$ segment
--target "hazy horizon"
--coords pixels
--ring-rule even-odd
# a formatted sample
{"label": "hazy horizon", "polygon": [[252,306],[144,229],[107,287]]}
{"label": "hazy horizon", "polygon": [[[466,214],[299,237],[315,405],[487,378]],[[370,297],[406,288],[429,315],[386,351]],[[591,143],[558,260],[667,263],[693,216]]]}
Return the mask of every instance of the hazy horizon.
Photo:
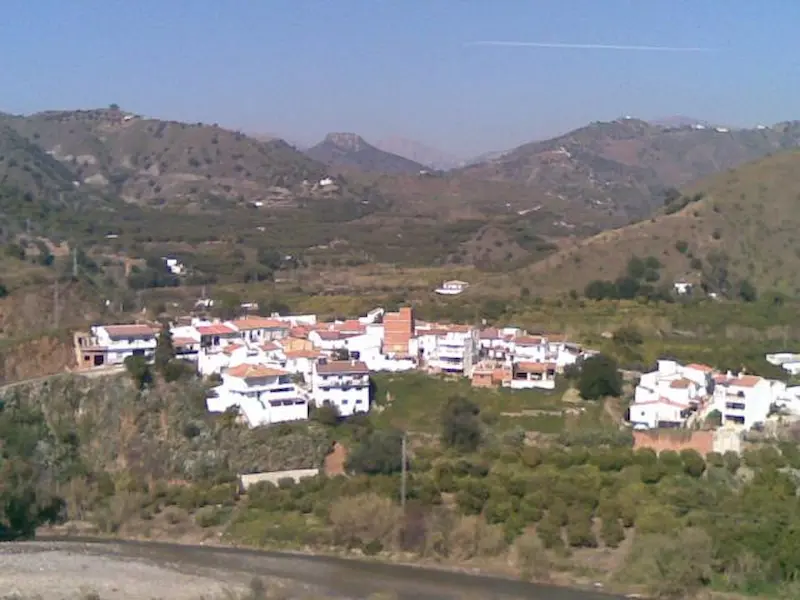
{"label": "hazy horizon", "polygon": [[800,118],[793,102],[800,86],[795,56],[800,46],[792,27],[800,20],[800,4],[780,2],[766,11],[744,0],[655,0],[646,3],[627,0],[592,0],[473,3],[438,0],[330,3],[319,0],[280,0],[231,6],[205,0],[186,5],[145,0],[133,4],[112,0],[104,3],[8,0],[6,20],[0,26],[2,109],[12,113],[105,106],[111,103],[151,116],[192,122],[200,121],[256,133],[271,133],[303,146],[315,143],[332,131],[352,131],[371,142],[397,135],[462,158],[508,149],[533,140],[547,138],[591,122],[629,115],[650,120],[679,114],[740,127]]}

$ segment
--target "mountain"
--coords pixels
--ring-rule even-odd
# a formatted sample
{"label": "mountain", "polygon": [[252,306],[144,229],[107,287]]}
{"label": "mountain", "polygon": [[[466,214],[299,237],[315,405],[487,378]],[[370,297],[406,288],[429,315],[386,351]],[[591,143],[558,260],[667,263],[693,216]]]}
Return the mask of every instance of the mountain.
{"label": "mountain", "polygon": [[395,154],[383,151],[372,145],[356,134],[352,133],[330,133],[321,142],[305,151],[306,155],[319,162],[335,168],[352,168],[360,171],[392,174],[411,173],[417,173],[426,169],[424,165]]}
{"label": "mountain", "polygon": [[451,155],[420,142],[399,136],[392,136],[377,141],[374,146],[383,151],[400,156],[435,170],[448,170],[461,165],[463,161],[457,157]]}
{"label": "mountain", "polygon": [[625,274],[626,264],[632,256],[656,258],[662,265],[659,283],[668,285],[681,278],[696,284],[705,282],[712,291],[721,291],[733,295],[741,281],[747,280],[763,291],[774,290],[795,296],[800,295],[800,239],[797,234],[800,224],[797,200],[800,195],[800,151],[787,151],[749,163],[734,170],[718,174],[671,197],[671,201],[654,217],[619,229],[608,231],[571,245],[515,275],[520,280],[546,284],[550,291],[583,290],[586,284],[595,279],[613,280]]}
{"label": "mountain", "polygon": [[611,122],[597,122],[552,139],[523,145],[497,158],[464,168],[459,172],[473,178],[522,183],[549,198],[561,198],[573,206],[593,209],[599,227],[617,226],[647,217],[659,207],[664,195],[669,188],[684,186],[711,174],[735,167],[775,152],[800,146],[800,122],[781,123],[770,127],[734,130],[719,128],[667,128],[635,119],[622,119]]}
{"label": "mountain", "polygon": [[279,139],[264,141],[214,125],[193,124],[145,118],[113,108],[75,111],[51,111],[25,116],[0,116],[0,123],[12,129],[29,143],[38,146],[72,172],[69,179],[102,192],[116,195],[129,202],[160,205],[172,203],[192,204],[219,200],[277,202],[310,194],[306,182],[316,182],[326,176],[327,169]]}

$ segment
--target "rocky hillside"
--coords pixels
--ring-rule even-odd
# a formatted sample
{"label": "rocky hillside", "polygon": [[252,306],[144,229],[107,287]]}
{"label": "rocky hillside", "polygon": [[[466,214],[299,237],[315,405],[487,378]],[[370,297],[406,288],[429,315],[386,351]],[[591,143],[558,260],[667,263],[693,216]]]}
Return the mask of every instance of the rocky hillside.
{"label": "rocky hillside", "polygon": [[0,122],[62,164],[63,177],[70,182],[74,179],[86,188],[118,196],[129,202],[159,204],[178,201],[201,202],[216,199],[246,201],[279,202],[299,196],[308,196],[317,191],[315,184],[326,175],[326,167],[310,159],[279,139],[263,141],[215,125],[193,124],[145,118],[113,108],[81,111],[50,111],[23,117],[0,117]]}
{"label": "rocky hillside", "polygon": [[563,198],[578,206],[591,206],[599,213],[606,213],[609,226],[650,216],[661,204],[667,189],[687,185],[711,174],[735,167],[775,152],[800,146],[800,122],[781,123],[770,127],[734,130],[692,126],[666,127],[635,119],[622,119],[611,122],[595,123],[549,140],[527,144],[494,159],[465,168],[461,173],[475,178],[517,182],[538,190],[548,198]]}
{"label": "rocky hillside", "polygon": [[661,264],[659,285],[671,286],[672,281],[682,279],[729,296],[737,296],[743,281],[751,283],[760,291],[774,290],[794,296],[800,295],[800,245],[796,233],[800,227],[797,204],[800,193],[800,151],[788,151],[750,163],[735,170],[716,175],[679,194],[672,195],[656,217],[615,230],[608,231],[579,242],[516,274],[519,281],[545,283],[549,291],[581,290],[593,279],[613,280],[625,274],[626,265],[632,256],[653,257]]}
{"label": "rocky hillside", "polygon": [[358,135],[351,133],[330,133],[318,144],[306,150],[306,154],[316,161],[335,168],[349,168],[361,171],[392,174],[418,173],[428,167],[398,155],[385,152],[368,143]]}

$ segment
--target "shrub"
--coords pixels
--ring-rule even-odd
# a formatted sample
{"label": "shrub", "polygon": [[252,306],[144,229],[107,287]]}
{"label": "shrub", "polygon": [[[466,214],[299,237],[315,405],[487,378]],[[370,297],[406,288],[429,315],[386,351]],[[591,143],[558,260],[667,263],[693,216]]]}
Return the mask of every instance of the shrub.
{"label": "shrub", "polygon": [[391,548],[395,546],[402,521],[402,509],[387,498],[370,492],[350,497],[339,498],[331,504],[329,518],[332,528],[335,543],[350,546],[356,545],[361,547],[373,542],[379,542],[383,548]]}
{"label": "shrub", "polygon": [[452,557],[458,560],[469,560],[476,557],[496,556],[505,550],[506,544],[502,527],[488,524],[479,516],[466,516],[457,521],[450,534],[450,552]]}
{"label": "shrub", "polygon": [[137,389],[142,390],[151,384],[153,379],[149,364],[144,356],[127,356],[124,362],[125,367],[133,382]]}
{"label": "shrub", "polygon": [[612,548],[616,548],[625,538],[625,532],[618,518],[604,518],[602,523],[601,532],[601,537],[605,545]]}
{"label": "shrub", "polygon": [[689,245],[686,241],[682,240],[680,240],[675,243],[675,247],[678,252],[682,254],[685,254],[688,250]]}
{"label": "shrub", "polygon": [[402,471],[402,445],[403,433],[396,430],[390,431],[374,431],[360,444],[354,450],[347,460],[346,468],[353,473],[377,474],[388,475]]}
{"label": "shrub", "polygon": [[583,363],[579,380],[578,387],[581,397],[585,399],[597,399],[607,396],[620,397],[622,390],[622,380],[615,361],[607,356],[600,354],[586,359]]}
{"label": "shrub", "polygon": [[443,410],[442,417],[442,442],[447,446],[463,452],[474,452],[481,443],[481,426],[479,418],[480,409],[477,405],[462,396],[453,396],[448,399]]}
{"label": "shrub", "polygon": [[540,539],[535,534],[527,533],[518,538],[515,543],[514,548],[516,556],[516,565],[522,579],[529,581],[533,580],[538,581],[543,581],[549,579],[551,563],[546,551]]}

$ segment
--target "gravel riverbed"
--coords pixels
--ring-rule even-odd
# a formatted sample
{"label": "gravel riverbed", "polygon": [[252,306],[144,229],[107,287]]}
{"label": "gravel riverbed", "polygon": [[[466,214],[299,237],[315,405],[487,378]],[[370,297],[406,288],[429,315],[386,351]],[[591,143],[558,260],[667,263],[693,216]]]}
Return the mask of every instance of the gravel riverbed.
{"label": "gravel riverbed", "polygon": [[[128,555],[120,548],[104,546],[102,555],[91,547],[82,545],[39,542],[0,544],[0,598],[11,598],[45,600],[157,600],[235,600],[250,591],[251,577],[244,573],[216,571],[212,568],[190,569],[148,558]],[[286,585],[280,581],[264,583],[271,590]],[[286,598],[307,597],[293,594],[287,588],[280,597]]]}

